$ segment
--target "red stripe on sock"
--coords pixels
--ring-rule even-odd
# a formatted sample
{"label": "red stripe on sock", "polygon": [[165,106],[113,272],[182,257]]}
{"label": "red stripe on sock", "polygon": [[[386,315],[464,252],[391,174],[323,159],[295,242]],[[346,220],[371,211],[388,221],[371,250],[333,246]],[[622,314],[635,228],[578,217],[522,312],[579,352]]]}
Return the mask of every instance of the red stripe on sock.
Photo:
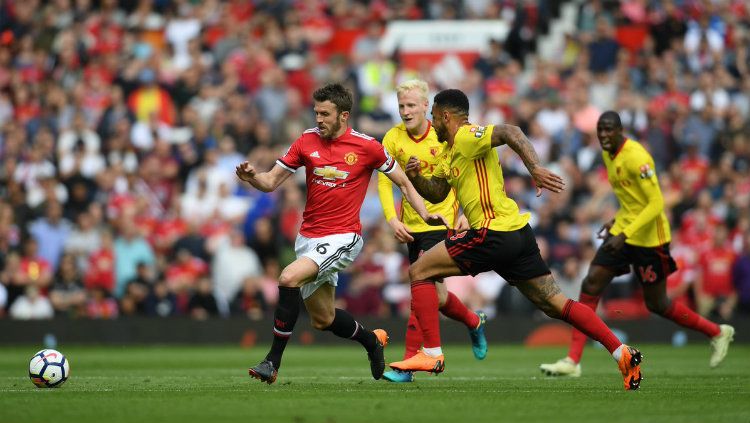
{"label": "red stripe on sock", "polygon": [[403,359],[405,360],[412,357],[417,353],[422,345],[422,340],[423,340],[421,328],[417,319],[414,313],[411,313],[407,325],[405,337],[405,351]]}
{"label": "red stripe on sock", "polygon": [[475,329],[479,324],[480,320],[478,315],[466,307],[456,295],[451,292],[448,292],[448,297],[446,303],[439,309],[445,316],[457,321],[464,323],[469,329]]}
{"label": "red stripe on sock", "polygon": [[417,320],[422,331],[424,348],[433,348],[441,346],[439,326],[439,322],[438,307],[439,303],[436,288],[433,282],[429,281],[413,281],[411,285],[411,292],[412,296],[411,303],[411,309]]}
{"label": "red stripe on sock", "polygon": [[572,305],[572,303],[571,301],[567,301],[564,305],[563,309],[561,313],[562,317],[563,320],[567,320],[570,313],[570,309]]}
{"label": "red stripe on sock", "polygon": [[569,313],[562,319],[569,323],[589,337],[598,341],[611,353],[622,344],[618,339],[592,309],[578,302],[569,299],[564,308],[569,308]]}
{"label": "red stripe on sock", "polygon": [[[580,362],[585,345],[588,338],[584,333],[574,327],[572,333],[568,356],[570,358],[576,363]],[[600,296],[589,295],[582,292],[580,292],[579,303],[588,307],[595,312],[598,306]]]}
{"label": "red stripe on sock", "polygon": [[684,327],[692,329],[703,333],[707,336],[711,338],[721,333],[718,325],[704,318],[683,304],[678,302],[672,302],[669,308],[664,312],[663,317],[667,318]]}

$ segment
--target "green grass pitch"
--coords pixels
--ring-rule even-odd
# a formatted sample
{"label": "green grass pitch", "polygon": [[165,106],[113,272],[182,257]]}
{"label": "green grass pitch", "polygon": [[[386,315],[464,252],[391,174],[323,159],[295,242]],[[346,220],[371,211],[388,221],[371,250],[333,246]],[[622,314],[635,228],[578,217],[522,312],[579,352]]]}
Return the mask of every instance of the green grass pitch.
{"label": "green grass pitch", "polygon": [[[541,376],[538,363],[557,359],[565,353],[561,348],[528,349],[518,345],[491,345],[487,360],[475,362],[468,346],[453,345],[446,348],[446,371],[438,377],[420,373],[415,384],[395,384],[371,379],[365,353],[355,346],[344,343],[326,346],[289,346],[277,383],[270,386],[248,377],[245,369],[265,356],[265,345],[246,350],[232,346],[202,347],[117,347],[59,346],[70,360],[72,377],[60,389],[38,389],[27,379],[27,362],[38,347],[0,347],[0,423],[45,422],[115,423],[120,422],[294,422],[298,423],[389,422],[579,422],[750,422],[750,345],[733,345],[725,362],[717,370],[708,369],[708,344],[678,348],[662,345],[641,345],[644,355],[642,390],[625,392],[615,362],[601,349],[587,348],[581,379],[554,379]],[[404,346],[391,344],[386,350],[387,360],[399,360]]]}

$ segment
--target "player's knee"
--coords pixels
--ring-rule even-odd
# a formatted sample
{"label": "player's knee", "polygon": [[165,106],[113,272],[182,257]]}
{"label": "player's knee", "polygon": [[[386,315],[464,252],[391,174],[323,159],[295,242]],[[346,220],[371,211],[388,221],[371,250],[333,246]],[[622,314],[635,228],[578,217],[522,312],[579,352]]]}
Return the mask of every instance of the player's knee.
{"label": "player's knee", "polygon": [[293,275],[287,272],[282,272],[280,276],[279,277],[278,282],[280,286],[293,288],[298,286],[298,282],[297,278]]}
{"label": "player's knee", "polygon": [[668,300],[665,298],[646,298],[645,300],[646,306],[649,311],[653,313],[659,314],[663,314],[667,309],[668,305]]}
{"label": "player's knee", "polygon": [[426,276],[424,270],[420,264],[416,263],[413,263],[409,268],[409,276],[411,281],[417,281],[426,279]]}
{"label": "player's knee", "polygon": [[582,282],[581,291],[589,295],[598,295],[599,291],[599,285],[596,281],[596,278],[592,277],[591,275],[587,274],[584,278]]}
{"label": "player's knee", "polygon": [[443,290],[439,289],[437,291],[438,299],[438,303],[439,307],[443,307],[447,302],[448,297],[448,293],[447,290]]}
{"label": "player's knee", "polygon": [[562,316],[562,310],[560,310],[551,303],[549,302],[544,302],[538,305],[539,309],[543,312],[549,317],[555,319],[560,319]]}
{"label": "player's knee", "polygon": [[334,315],[320,314],[312,314],[310,317],[311,322],[311,326],[317,330],[324,330],[328,328],[332,323],[334,319]]}

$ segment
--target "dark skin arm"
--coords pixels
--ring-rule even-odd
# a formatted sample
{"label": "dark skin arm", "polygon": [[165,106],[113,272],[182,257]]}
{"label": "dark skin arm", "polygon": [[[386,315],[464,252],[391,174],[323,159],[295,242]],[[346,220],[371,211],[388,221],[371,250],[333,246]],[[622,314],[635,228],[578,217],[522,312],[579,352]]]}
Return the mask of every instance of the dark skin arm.
{"label": "dark skin arm", "polygon": [[411,156],[405,167],[406,174],[419,194],[429,202],[434,204],[442,202],[448,195],[450,191],[450,186],[446,179],[436,177],[428,178],[423,177],[420,173],[420,160],[415,156]]}
{"label": "dark skin arm", "polygon": [[518,126],[508,125],[495,125],[491,139],[491,146],[495,147],[506,144],[521,157],[525,165],[535,182],[537,191],[537,196],[540,196],[543,188],[559,194],[564,188],[564,182],[560,176],[545,168],[540,165],[538,156],[533,146]]}
{"label": "dark skin arm", "polygon": [[607,238],[602,247],[606,251],[610,251],[614,252],[618,251],[625,245],[626,237],[625,233],[619,233],[621,234],[610,236]]}
{"label": "dark skin arm", "polygon": [[611,235],[609,232],[612,227],[614,226],[615,221],[613,218],[612,220],[606,223],[601,227],[597,233],[597,237],[606,241]]}
{"label": "dark skin arm", "polygon": [[598,233],[598,238],[604,240],[602,247],[605,251],[615,252],[619,250],[624,246],[626,238],[625,234],[621,233],[617,235],[611,235],[609,231],[615,223],[614,219],[609,222],[605,223],[600,229]]}

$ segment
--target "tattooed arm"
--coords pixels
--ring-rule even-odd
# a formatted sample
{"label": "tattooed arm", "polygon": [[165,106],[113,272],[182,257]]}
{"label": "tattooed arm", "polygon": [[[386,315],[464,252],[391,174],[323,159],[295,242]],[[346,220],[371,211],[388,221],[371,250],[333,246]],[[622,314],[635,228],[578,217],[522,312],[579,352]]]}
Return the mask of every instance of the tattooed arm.
{"label": "tattooed arm", "polygon": [[554,192],[561,192],[564,188],[564,183],[561,177],[540,165],[538,156],[532,144],[518,126],[510,125],[496,125],[493,130],[491,141],[492,147],[496,147],[501,145],[506,144],[515,152],[520,156],[529,172],[535,181],[537,188],[537,196],[541,196],[542,187]]}
{"label": "tattooed arm", "polygon": [[534,169],[540,166],[539,158],[533,146],[521,129],[517,126],[504,124],[495,126],[492,134],[491,141],[492,147],[496,147],[501,145],[506,144],[520,156],[529,172],[533,173]]}
{"label": "tattooed arm", "polygon": [[407,163],[406,168],[406,173],[419,194],[425,199],[431,203],[436,204],[444,200],[448,195],[451,188],[446,179],[437,177],[427,178],[423,177],[419,172],[420,166],[420,162],[416,157],[412,156]]}
{"label": "tattooed arm", "polygon": [[424,200],[420,195],[401,168],[396,163],[394,169],[386,175],[389,178],[400,188],[404,196],[409,203],[425,222],[430,225],[444,225],[449,229],[451,228],[445,217],[439,214],[431,214],[427,209]]}

